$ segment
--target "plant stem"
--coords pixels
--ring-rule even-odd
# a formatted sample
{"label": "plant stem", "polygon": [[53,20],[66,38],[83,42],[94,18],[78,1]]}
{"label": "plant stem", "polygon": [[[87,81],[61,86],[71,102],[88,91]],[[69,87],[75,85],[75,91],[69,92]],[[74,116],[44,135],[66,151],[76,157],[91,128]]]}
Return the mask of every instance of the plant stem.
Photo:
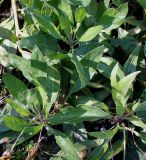
{"label": "plant stem", "polygon": [[16,0],[11,0],[11,2],[13,14],[15,25],[16,38],[17,37],[18,37],[20,32],[18,20],[17,8],[16,4]]}

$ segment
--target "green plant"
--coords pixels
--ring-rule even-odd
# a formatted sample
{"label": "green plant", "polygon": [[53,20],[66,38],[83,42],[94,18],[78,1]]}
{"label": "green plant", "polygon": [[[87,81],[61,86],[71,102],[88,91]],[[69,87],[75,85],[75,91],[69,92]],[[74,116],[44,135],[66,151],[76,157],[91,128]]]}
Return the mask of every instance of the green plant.
{"label": "green plant", "polygon": [[[138,143],[145,142],[146,130],[145,119],[145,70],[145,53],[146,48],[144,43],[145,39],[144,33],[145,29],[145,23],[134,19],[128,14],[128,4],[123,0],[112,0],[112,2],[106,0],[99,2],[92,0],[24,0],[18,0],[22,6],[21,13],[23,15],[24,21],[22,29],[16,28],[16,23],[13,17],[8,18],[0,24],[0,60],[5,69],[2,80],[11,97],[5,99],[6,104],[2,111],[1,115],[0,128],[1,138],[9,137],[13,144],[10,150],[10,154],[14,154],[14,147],[20,145],[37,134],[40,134],[36,144],[34,147],[34,153],[38,152],[41,143],[43,139],[43,132],[47,132],[48,136],[53,135],[61,150],[49,159],[60,159],[77,160],[86,158],[88,160],[100,159],[101,160],[109,160],[122,151],[124,160],[130,155],[127,151],[129,139],[132,139],[135,148],[135,153],[144,158],[144,153]],[[130,25],[137,27],[138,32],[130,28]],[[20,74],[19,78],[12,72],[15,70]],[[118,34],[116,38],[112,35],[114,32]],[[63,129],[55,129],[59,125]],[[144,8],[143,1],[139,1]],[[136,92],[136,87],[141,88]],[[29,154],[27,158],[33,158]],[[116,139],[116,136],[123,137]],[[93,129],[89,126],[93,124]],[[34,158],[37,155],[33,154]]]}

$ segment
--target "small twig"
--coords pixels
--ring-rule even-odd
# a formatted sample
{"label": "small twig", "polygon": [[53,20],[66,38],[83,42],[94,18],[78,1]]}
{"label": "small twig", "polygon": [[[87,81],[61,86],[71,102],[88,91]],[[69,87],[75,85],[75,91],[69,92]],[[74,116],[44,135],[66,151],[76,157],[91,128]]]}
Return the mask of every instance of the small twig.
{"label": "small twig", "polygon": [[35,158],[40,146],[40,142],[45,138],[43,137],[42,136],[42,129],[41,129],[37,143],[34,147],[32,147],[28,153],[28,155],[26,159],[24,160],[31,160]]}
{"label": "small twig", "polygon": [[124,147],[123,156],[123,160],[126,160],[126,138],[125,125],[123,123],[123,131],[124,143]]}
{"label": "small twig", "polygon": [[133,130],[131,128],[131,131],[133,142],[136,147],[141,153],[143,156],[144,154],[144,152],[142,150],[137,144],[134,138]]}
{"label": "small twig", "polygon": [[[113,155],[113,148],[111,140],[109,140],[109,142],[112,153]],[[112,159],[113,160],[113,156]]]}
{"label": "small twig", "polygon": [[14,148],[16,145],[18,141],[22,135],[23,133],[23,129],[22,131],[17,138],[15,142],[11,148],[10,153],[12,153],[14,149]]}
{"label": "small twig", "polygon": [[11,0],[11,2],[13,14],[15,25],[16,38],[17,37],[18,37],[20,33],[19,24],[18,19],[17,8],[16,4],[16,0]]}

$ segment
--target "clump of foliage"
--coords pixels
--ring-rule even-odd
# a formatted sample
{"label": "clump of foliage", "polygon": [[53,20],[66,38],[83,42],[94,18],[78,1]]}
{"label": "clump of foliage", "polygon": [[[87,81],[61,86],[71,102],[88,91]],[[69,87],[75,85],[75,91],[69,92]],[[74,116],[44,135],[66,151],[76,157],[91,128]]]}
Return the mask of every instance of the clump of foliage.
{"label": "clump of foliage", "polygon": [[[19,14],[23,19],[23,24],[21,21],[21,29],[19,29],[16,19],[20,17],[14,14],[0,23],[0,62],[3,68],[1,83],[1,88],[5,95],[5,104],[0,113],[0,143],[3,144],[3,152],[2,159],[6,156],[9,158],[19,159],[23,155],[26,159],[30,160],[38,157],[53,160],[81,160],[85,159],[90,160],[109,160],[114,158],[118,155],[123,156],[123,160],[137,159],[144,159],[146,149],[145,145],[146,141],[146,120],[145,116],[146,112],[146,88],[145,84],[146,76],[146,70],[145,57],[146,53],[145,36],[145,32],[146,26],[145,18],[146,0],[140,0],[137,2],[143,13],[140,20],[133,17],[133,13],[130,7],[133,2],[128,3],[124,0],[105,0],[101,1],[87,0],[19,0]],[[44,142],[48,137],[53,137],[56,142],[56,152],[52,153],[48,150],[46,155],[39,153],[43,150]],[[28,143],[27,150],[22,147]],[[47,143],[53,143],[49,140]],[[20,147],[23,149],[19,152]],[[24,149],[24,153],[20,153]]]}

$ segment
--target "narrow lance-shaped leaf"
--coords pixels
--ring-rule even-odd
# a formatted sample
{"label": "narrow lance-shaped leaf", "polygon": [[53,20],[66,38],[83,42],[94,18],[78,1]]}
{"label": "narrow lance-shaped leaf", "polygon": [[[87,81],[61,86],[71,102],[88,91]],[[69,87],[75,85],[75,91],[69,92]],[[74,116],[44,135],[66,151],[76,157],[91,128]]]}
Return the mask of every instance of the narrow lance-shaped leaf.
{"label": "narrow lance-shaped leaf", "polygon": [[8,115],[10,116],[4,116],[3,120],[5,125],[9,128],[15,131],[19,131],[20,132],[25,128],[30,126],[28,122],[20,118],[12,116]]}
{"label": "narrow lance-shaped leaf", "polygon": [[25,100],[25,94],[27,90],[27,86],[20,80],[13,76],[8,74],[4,74],[3,77],[3,81],[7,88],[14,98],[18,99],[19,101],[24,102]]}
{"label": "narrow lance-shaped leaf", "polygon": [[72,108],[63,109],[62,111],[51,116],[48,120],[49,123],[53,124],[70,123],[77,123],[85,121],[92,121],[90,122],[94,121],[109,117],[110,117],[110,114],[103,111],[104,110],[99,109],[99,107],[83,105],[79,105],[79,106]]}
{"label": "narrow lance-shaped leaf", "polygon": [[123,4],[116,9],[114,8],[110,8],[105,11],[102,15],[99,20],[99,24],[102,25],[103,25],[104,29],[105,32],[110,31],[113,29],[117,28],[123,23],[126,16],[128,12],[128,4],[126,3],[124,4]]}
{"label": "narrow lance-shaped leaf", "polygon": [[118,62],[113,69],[111,73],[111,78],[110,76],[111,82],[111,86],[115,88],[116,88],[117,84],[117,78],[118,72],[117,74],[118,70],[118,67],[119,69]]}
{"label": "narrow lance-shaped leaf", "polygon": [[[71,79],[71,83],[72,83],[69,95],[70,95],[75,92],[77,91],[77,86],[79,82],[80,84],[79,83],[80,87],[80,88],[84,88],[85,87],[87,83],[85,70],[81,63],[80,62],[75,55],[76,54],[69,54],[70,57],[72,62],[73,62],[76,68],[76,71],[78,72],[74,72]],[[76,76],[78,77],[80,78],[76,78]],[[73,80],[77,80],[76,82]]]}
{"label": "narrow lance-shaped leaf", "polygon": [[129,117],[128,120],[133,124],[138,127],[140,127],[145,130],[146,130],[146,124],[139,118],[135,116],[131,116],[133,117]]}
{"label": "narrow lance-shaped leaf", "polygon": [[103,27],[101,26],[103,25],[99,25],[97,26],[91,27],[87,29],[85,33],[80,37],[79,41],[81,42],[85,42],[93,40],[101,31]]}
{"label": "narrow lance-shaped leaf", "polygon": [[55,38],[57,39],[61,39],[64,40],[64,38],[60,33],[56,26],[55,26],[53,22],[51,22],[50,18],[47,16],[35,14],[32,15],[34,19],[40,26],[45,32],[47,32]]}
{"label": "narrow lance-shaped leaf", "polygon": [[27,108],[26,108],[21,104],[12,99],[6,99],[6,102],[12,106],[16,111],[18,113],[22,116],[30,116],[31,114]]}
{"label": "narrow lance-shaped leaf", "polygon": [[71,141],[64,133],[54,130],[54,131],[56,142],[60,147],[63,152],[64,152],[65,156],[66,159],[67,157],[67,160],[79,160],[78,154],[77,151],[78,153],[77,149],[76,149]]}
{"label": "narrow lance-shaped leaf", "polygon": [[123,71],[127,74],[137,71],[136,70],[138,60],[138,56],[141,50],[141,44],[139,44],[130,55],[128,59],[125,63],[123,69]]}
{"label": "narrow lance-shaped leaf", "polygon": [[117,133],[118,129],[119,128],[116,128],[108,130],[97,132],[89,132],[88,134],[96,138],[103,139],[111,140],[116,133]]}
{"label": "narrow lance-shaped leaf", "polygon": [[1,27],[0,28],[0,38],[4,39],[8,39],[15,42],[16,41],[16,37],[15,34],[14,34],[9,30],[5,28]]}
{"label": "narrow lance-shaped leaf", "polygon": [[84,7],[78,7],[75,12],[75,19],[77,23],[81,23],[84,19],[86,15],[86,11]]}
{"label": "narrow lance-shaped leaf", "polygon": [[[97,68],[101,74],[102,74],[106,77],[110,79],[111,75],[111,73],[114,67],[117,63],[117,61],[111,57],[101,57],[101,60],[98,65]],[[121,80],[121,79],[125,77],[125,76],[122,70],[121,71],[120,67],[117,73],[117,79]]]}
{"label": "narrow lance-shaped leaf", "polygon": [[63,0],[59,1],[58,8],[66,15],[67,15],[68,20],[72,23],[74,22],[74,19],[73,18],[71,6],[69,0],[64,0],[62,1]]}
{"label": "narrow lance-shaped leaf", "polygon": [[124,78],[118,82],[118,87],[119,91],[120,91],[125,95],[126,95],[130,88],[137,75],[141,72],[139,71],[132,73],[128,75]]}

